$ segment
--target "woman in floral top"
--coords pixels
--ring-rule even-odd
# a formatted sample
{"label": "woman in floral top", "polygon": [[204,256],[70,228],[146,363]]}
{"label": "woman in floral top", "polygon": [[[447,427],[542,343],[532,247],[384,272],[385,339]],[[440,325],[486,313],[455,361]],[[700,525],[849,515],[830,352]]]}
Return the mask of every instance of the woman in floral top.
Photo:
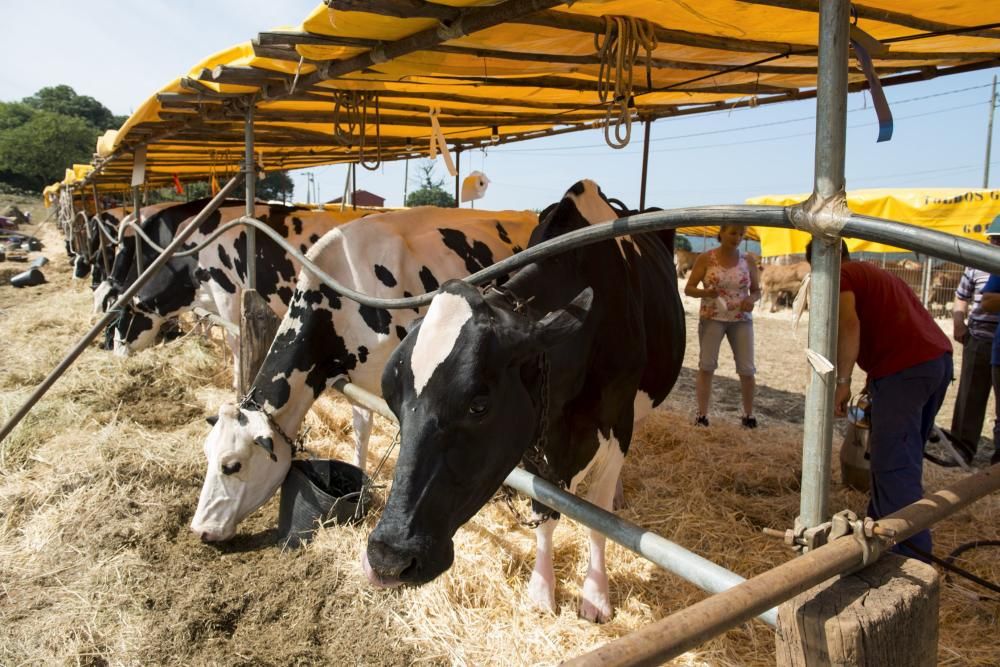
{"label": "woman in floral top", "polygon": [[700,346],[699,369],[696,384],[697,413],[695,425],[709,426],[707,414],[711,396],[712,381],[723,336],[727,338],[732,349],[740,381],[743,412],[742,425],[747,428],[756,428],[757,423],[752,411],[755,386],[755,378],[752,309],[761,296],[756,263],[749,260],[738,248],[746,232],[743,225],[722,225],[718,236],[721,246],[699,256],[689,276],[685,291],[688,296],[701,298],[698,333]]}

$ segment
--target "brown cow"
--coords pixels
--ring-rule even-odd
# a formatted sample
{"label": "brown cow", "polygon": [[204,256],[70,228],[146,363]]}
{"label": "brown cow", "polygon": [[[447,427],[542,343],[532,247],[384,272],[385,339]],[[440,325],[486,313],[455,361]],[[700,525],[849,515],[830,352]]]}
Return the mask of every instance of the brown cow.
{"label": "brown cow", "polygon": [[928,310],[934,315],[939,314],[935,311],[940,311],[940,314],[947,314],[947,305],[955,300],[955,291],[959,283],[964,270],[962,265],[952,262],[943,262],[935,267],[931,274],[931,284],[928,302]]}
{"label": "brown cow", "polygon": [[762,294],[762,307],[769,299],[771,304],[770,312],[776,312],[778,304],[779,295],[783,292],[788,292],[793,299],[806,276],[810,273],[810,266],[808,262],[802,261],[791,265],[781,265],[771,264],[764,267],[760,277],[760,283]]}
{"label": "brown cow", "polygon": [[678,278],[684,278],[694,265],[701,253],[697,253],[679,248],[675,250],[674,259]]}

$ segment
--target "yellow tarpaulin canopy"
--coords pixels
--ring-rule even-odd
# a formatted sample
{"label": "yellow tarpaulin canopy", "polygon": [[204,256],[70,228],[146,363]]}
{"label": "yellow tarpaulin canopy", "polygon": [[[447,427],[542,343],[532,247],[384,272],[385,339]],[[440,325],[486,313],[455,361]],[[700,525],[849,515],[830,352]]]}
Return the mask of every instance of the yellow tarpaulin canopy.
{"label": "yellow tarpaulin canopy", "polygon": [[[267,171],[343,162],[367,163],[426,155],[435,136],[452,151],[602,126],[608,118],[635,121],[808,98],[815,94],[818,34],[818,2],[802,0],[702,0],[696,4],[651,0],[592,0],[563,4],[550,0],[452,0],[433,2],[327,0],[297,26],[260,33],[254,40],[215,53],[149,97],[119,130],[103,135],[98,145],[98,180],[128,185],[134,149],[147,146],[146,183],[167,184],[175,173],[185,181],[234,173],[243,156],[245,110],[253,100],[256,160]],[[886,52],[871,54],[883,86],[1000,65],[1000,13],[1000,2],[957,0],[944,4],[927,0],[884,0],[855,7],[858,27],[883,43]],[[856,59],[848,72],[852,91],[868,86]],[[623,123],[610,132],[635,138],[640,131]],[[618,49],[639,55],[616,68]]]}
{"label": "yellow tarpaulin canopy", "polygon": [[[855,213],[907,223],[982,242],[986,241],[985,230],[992,220],[1000,215],[1000,190],[941,188],[916,188],[912,189],[876,189],[860,190],[846,193],[848,206]],[[803,253],[810,238],[809,234],[795,230],[758,227],[757,232],[760,237],[763,257]],[[746,204],[761,205],[792,206],[806,200],[809,195],[767,195],[746,200]],[[858,239],[846,239],[850,252],[910,252],[903,249]]]}

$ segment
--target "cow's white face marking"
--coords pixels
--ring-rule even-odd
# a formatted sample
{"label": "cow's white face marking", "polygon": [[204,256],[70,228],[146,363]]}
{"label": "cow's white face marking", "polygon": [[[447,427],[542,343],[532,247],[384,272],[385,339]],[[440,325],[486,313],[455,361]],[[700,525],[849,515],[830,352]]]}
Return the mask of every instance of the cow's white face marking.
{"label": "cow's white face marking", "polygon": [[471,306],[463,297],[449,293],[439,293],[433,300],[418,333],[418,337],[413,349],[411,360],[415,391],[418,396],[431,377],[435,369],[448,357],[456,342],[462,327],[472,316]]}
{"label": "cow's white face marking", "polygon": [[[617,219],[617,215],[599,193],[598,187],[592,180],[582,180],[584,192],[579,195],[569,191],[566,196],[573,200],[579,213],[583,216],[589,225],[593,225],[610,222]],[[616,237],[616,241],[623,258],[626,256],[622,243],[622,237]]]}
{"label": "cow's white face marking", "polygon": [[[274,434],[264,415],[258,411],[242,411],[245,423],[241,424],[239,419],[240,409],[233,405],[223,405],[219,412],[219,418],[205,441],[204,450],[208,466],[197,509],[191,523],[191,529],[207,542],[225,541],[233,536],[240,521],[263,504],[275,493],[287,474],[291,457],[290,449],[278,435]],[[254,442],[255,437],[271,438],[277,461],[273,461],[263,447]]]}
{"label": "cow's white face marking", "polygon": [[94,313],[98,314],[106,311],[105,304],[105,300],[110,293],[112,288],[111,284],[108,280],[104,280],[95,288],[93,296],[94,298]]}

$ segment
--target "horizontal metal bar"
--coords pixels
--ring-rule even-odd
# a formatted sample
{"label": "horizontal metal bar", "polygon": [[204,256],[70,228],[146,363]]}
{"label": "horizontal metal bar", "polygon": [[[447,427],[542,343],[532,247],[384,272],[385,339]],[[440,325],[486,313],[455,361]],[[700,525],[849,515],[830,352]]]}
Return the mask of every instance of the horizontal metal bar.
{"label": "horizontal metal bar", "polygon": [[[506,485],[592,529],[597,530],[619,544],[709,593],[718,593],[743,583],[746,579],[654,533],[644,529],[559,488],[521,468],[515,468],[504,481]],[[777,609],[773,608],[760,613],[759,618],[773,627],[777,625]]]}

